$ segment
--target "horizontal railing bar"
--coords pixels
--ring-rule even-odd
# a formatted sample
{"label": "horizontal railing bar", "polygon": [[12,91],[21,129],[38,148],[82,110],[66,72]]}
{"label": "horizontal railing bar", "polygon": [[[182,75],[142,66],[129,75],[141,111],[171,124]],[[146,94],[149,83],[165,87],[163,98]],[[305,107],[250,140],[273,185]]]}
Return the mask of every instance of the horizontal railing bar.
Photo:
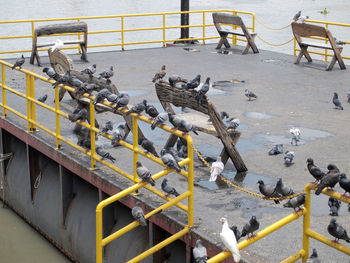
{"label": "horizontal railing bar", "polygon": [[305,251],[303,249],[299,251],[293,255],[280,262],[281,263],[291,263],[295,262],[301,258],[305,255]]}
{"label": "horizontal railing bar", "polygon": [[28,120],[27,116],[26,116],[23,114],[15,110],[10,107],[3,105],[2,101],[1,103],[0,101],[0,106],[8,110],[18,116],[25,120]]}

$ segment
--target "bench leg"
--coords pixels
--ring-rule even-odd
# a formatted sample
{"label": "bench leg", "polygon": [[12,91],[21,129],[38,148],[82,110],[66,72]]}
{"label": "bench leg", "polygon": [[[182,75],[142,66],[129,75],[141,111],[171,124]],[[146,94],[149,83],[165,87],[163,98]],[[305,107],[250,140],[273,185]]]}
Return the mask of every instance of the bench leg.
{"label": "bench leg", "polygon": [[302,57],[304,54],[305,58],[309,61],[307,62],[312,62],[312,60],[308,52],[307,51],[307,46],[303,46],[303,48],[302,46],[299,54],[296,60],[295,64],[299,64]]}
{"label": "bench leg", "polygon": [[326,70],[331,70],[332,68],[328,69],[333,61],[334,60],[335,60],[332,66],[333,67],[333,66],[337,60],[338,62],[338,63],[341,69],[346,69],[346,67],[341,56],[341,53],[343,49],[341,46],[340,48],[336,48],[334,51],[334,55],[330,64],[327,68]]}
{"label": "bench leg", "polygon": [[252,49],[254,53],[259,53],[259,51],[256,45],[254,39],[255,41],[255,36],[257,35],[252,35],[250,39],[248,37],[247,39],[247,44],[242,54],[247,54],[249,50],[249,48],[253,48]]}
{"label": "bench leg", "polygon": [[86,47],[84,44],[80,44],[81,50],[82,51],[81,60],[86,61],[84,62],[88,62],[87,58],[87,54]]}
{"label": "bench leg", "polygon": [[220,49],[223,44],[224,44],[226,48],[230,48],[230,45],[226,37],[227,37],[227,34],[223,35],[221,35],[221,38],[216,48],[216,49]]}

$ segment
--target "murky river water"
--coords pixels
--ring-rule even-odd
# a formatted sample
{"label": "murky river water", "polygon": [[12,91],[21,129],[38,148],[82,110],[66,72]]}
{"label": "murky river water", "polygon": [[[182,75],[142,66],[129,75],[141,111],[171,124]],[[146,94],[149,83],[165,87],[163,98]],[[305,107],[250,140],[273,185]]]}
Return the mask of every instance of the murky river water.
{"label": "murky river water", "polygon": [[[0,20],[13,20],[83,16],[95,16],[134,13],[145,13],[171,11],[178,11],[180,7],[180,0],[165,1],[135,0],[131,1],[123,0],[116,1],[112,0],[94,1],[76,0],[46,1],[34,0],[25,3],[21,0],[1,0],[1,6],[3,11]],[[270,0],[239,0],[235,1],[229,0],[206,1],[190,0],[190,10],[221,9],[232,9],[255,12],[257,19],[271,27],[278,28],[289,24],[294,14],[299,10],[312,19],[346,23],[350,23],[348,12],[350,5],[350,1],[340,0],[294,0],[290,1]],[[31,263],[48,262],[70,262],[64,256],[35,231],[10,210],[0,207],[0,263],[21,262]],[[282,43],[292,38],[291,28],[279,31],[273,31],[265,28],[257,22],[256,30],[263,39],[272,43]],[[292,44],[280,47],[272,47],[257,40],[259,48],[292,54]],[[334,36],[346,41],[350,41],[350,29],[344,28],[330,28]],[[325,8],[330,12],[326,16],[319,12]],[[201,33],[191,30],[191,36],[195,37]],[[2,30],[0,35],[9,35],[9,32]],[[23,30],[15,26],[8,30]],[[346,46],[343,53],[348,54]],[[177,18],[172,22],[177,23]]]}

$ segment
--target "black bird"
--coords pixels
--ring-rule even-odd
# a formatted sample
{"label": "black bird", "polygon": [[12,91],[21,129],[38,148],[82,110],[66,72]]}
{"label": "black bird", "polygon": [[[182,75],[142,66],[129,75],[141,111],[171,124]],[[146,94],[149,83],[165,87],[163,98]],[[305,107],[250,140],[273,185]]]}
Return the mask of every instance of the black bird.
{"label": "black bird", "polygon": [[237,226],[234,225],[231,227],[230,228],[233,232],[235,235],[237,243],[241,237],[241,233],[238,229]]}
{"label": "black bird", "polygon": [[[259,190],[261,194],[262,194],[266,197],[283,197],[278,193],[274,187],[265,185],[264,181],[260,180],[258,182],[259,186]],[[280,203],[279,200],[274,200],[275,203],[278,204]]]}
{"label": "black bird", "polygon": [[89,138],[85,138],[83,139],[77,142],[79,143],[76,143],[80,146],[81,146],[87,149],[91,149],[91,140]]}
{"label": "black bird", "polygon": [[139,222],[141,226],[147,226],[147,223],[145,217],[144,218],[144,213],[141,207],[140,208],[140,203],[138,200],[135,205],[132,209],[132,214],[133,218]]}
{"label": "black bird", "polygon": [[154,83],[158,81],[163,79],[166,74],[166,67],[164,64],[161,68],[161,70],[156,73],[153,78],[152,81]]}
{"label": "black bird", "polygon": [[308,260],[305,262],[310,263],[321,263],[321,262],[318,257],[318,255],[316,249],[314,248],[312,253]]}
{"label": "black bird", "polygon": [[169,179],[164,178],[161,185],[161,189],[166,193],[166,197],[168,197],[170,195],[174,195],[175,197],[179,196],[179,194],[174,187],[171,186],[167,184],[168,180]]}
{"label": "black bird", "polygon": [[99,92],[97,93],[93,102],[93,105],[97,105],[95,104],[100,103],[104,101],[104,99],[106,99],[111,93],[108,89],[104,88],[106,89],[103,89]]}
{"label": "black bird", "polygon": [[341,188],[345,190],[344,194],[342,195],[345,196],[346,196],[346,193],[350,193],[350,181],[348,178],[347,180],[346,174],[342,173],[343,174],[340,174],[339,184]]}
{"label": "black bird", "polygon": [[322,178],[325,174],[320,168],[315,165],[313,160],[312,158],[308,158],[307,161],[307,166],[308,170],[310,173],[316,180],[314,183],[317,184]]}
{"label": "black bird", "polygon": [[144,137],[139,140],[139,145],[141,145],[146,151],[146,153],[150,153],[155,156],[159,158],[159,156],[155,149],[154,145],[151,141]]}
{"label": "black bird", "polygon": [[334,92],[333,99],[333,101],[332,99],[334,106],[335,104],[335,109],[338,109],[343,110],[343,108],[339,99],[338,96],[337,92]]}
{"label": "black bird", "polygon": [[281,176],[279,179],[278,177],[278,180],[276,184],[275,191],[276,189],[277,193],[282,194],[280,195],[285,196],[294,195],[295,193],[290,187],[284,184],[283,184]]}
{"label": "black bird", "polygon": [[188,82],[187,83],[185,87],[185,89],[194,89],[198,87],[200,83],[200,80],[201,76],[199,73],[194,79]]}
{"label": "black bird", "polygon": [[110,66],[110,70],[108,71],[103,71],[103,72],[99,74],[99,79],[104,78],[108,80],[112,77],[113,77],[114,73],[113,68],[113,66]]}
{"label": "black bird", "polygon": [[168,79],[170,86],[175,87],[177,83],[183,82],[181,83],[187,83],[187,80],[182,78],[179,76],[174,75],[168,78]]}
{"label": "black bird", "polygon": [[43,67],[43,72],[47,74],[49,77],[49,79],[53,79],[57,81],[58,77],[59,79],[59,74],[57,74],[53,68],[45,67],[44,69]]}
{"label": "black bird", "polygon": [[305,201],[306,193],[304,193],[300,195],[292,198],[288,200],[284,205],[283,203],[283,207],[292,208],[293,208],[295,212],[297,212],[296,208],[301,208],[299,207],[305,203]]}
{"label": "black bird", "polygon": [[136,171],[137,174],[140,179],[145,182],[149,182],[152,186],[155,186],[155,182],[152,178],[152,174],[151,173],[146,167],[141,164],[141,162],[137,162],[136,165],[137,166]]}
{"label": "black bird", "polygon": [[296,21],[300,18],[301,14],[301,10],[299,11],[294,15],[293,20]]}
{"label": "black bird", "polygon": [[[245,224],[243,228],[241,233],[241,237],[247,236],[248,234],[248,238],[252,238],[254,236],[253,232],[259,229],[259,225],[260,225],[255,216],[252,216],[248,223]],[[250,237],[249,235],[250,233],[251,235]]]}
{"label": "black bird", "polygon": [[109,152],[102,148],[102,146],[97,146],[96,149],[96,153],[102,157],[101,160],[105,159],[109,159],[113,164],[116,159],[109,153]]}
{"label": "black bird", "polygon": [[195,100],[196,98],[197,102],[199,102],[204,99],[205,94],[209,91],[210,85],[209,80],[210,82],[210,78],[208,77],[203,85],[200,89],[195,97]]}
{"label": "black bird", "polygon": [[93,65],[81,71],[81,73],[83,73],[88,74],[91,78],[93,75],[96,71],[96,64],[93,64]]}
{"label": "black bird", "polygon": [[127,115],[132,114],[130,113],[134,113],[141,114],[146,108],[147,104],[147,100],[144,99],[143,101],[133,106],[126,114]]}
{"label": "black bird", "polygon": [[39,101],[43,103],[47,100],[48,95],[46,94],[38,98],[38,102]]}
{"label": "black bird", "polygon": [[335,239],[334,242],[337,243],[339,239],[342,239],[349,243],[350,243],[350,239],[348,235],[346,230],[340,225],[337,223],[335,218],[332,218],[329,225],[328,225],[327,229],[329,234],[336,238]]}
{"label": "black bird", "polygon": [[332,197],[329,197],[328,203],[329,209],[330,207],[330,211],[329,215],[334,216],[338,216],[338,211],[341,205],[341,202],[338,200]]}
{"label": "black bird", "polygon": [[55,88],[60,84],[62,84],[68,82],[70,78],[70,70],[66,70],[68,71],[63,75],[58,78],[54,84],[52,84],[53,88]]}
{"label": "black bird", "polygon": [[84,121],[85,120],[88,118],[88,111],[84,108],[80,109],[76,109],[72,114],[68,114],[68,119],[72,122],[74,122],[78,120]]}
{"label": "black bird", "polygon": [[18,58],[17,58],[15,63],[12,67],[12,70],[16,67],[22,68],[21,67],[24,63],[25,61],[25,59],[22,53],[22,56]]}
{"label": "black bird", "polygon": [[317,189],[315,193],[317,195],[319,195],[325,187],[332,188],[339,182],[340,174],[339,170],[335,165],[331,164],[329,164],[327,168],[329,170],[327,174],[322,178],[317,186]]}
{"label": "black bird", "polygon": [[152,105],[148,104],[146,107],[145,112],[152,118],[153,118],[157,117],[159,113],[156,108]]}

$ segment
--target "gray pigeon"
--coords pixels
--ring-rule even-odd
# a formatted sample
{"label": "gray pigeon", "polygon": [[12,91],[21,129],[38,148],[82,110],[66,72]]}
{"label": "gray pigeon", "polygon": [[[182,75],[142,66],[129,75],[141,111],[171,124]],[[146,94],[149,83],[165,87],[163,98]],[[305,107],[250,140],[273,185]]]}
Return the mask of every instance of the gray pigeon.
{"label": "gray pigeon", "polygon": [[99,79],[104,78],[108,80],[112,77],[113,77],[114,73],[113,69],[113,65],[112,67],[111,65],[109,71],[103,71],[103,72],[99,74]]}
{"label": "gray pigeon", "polygon": [[95,84],[91,83],[83,83],[83,85],[77,89],[76,94],[77,95],[83,95],[84,93],[88,93],[90,96],[92,92],[98,88],[99,87]]}
{"label": "gray pigeon", "polygon": [[99,92],[97,93],[93,102],[93,105],[97,105],[95,104],[100,103],[104,101],[104,99],[106,99],[111,93],[108,89],[104,88],[106,89],[103,89]]}
{"label": "gray pigeon", "polygon": [[175,197],[179,196],[179,194],[174,187],[171,186],[167,184],[168,180],[169,179],[164,178],[161,185],[161,189],[166,193],[166,197],[171,196],[169,195],[174,195]]}
{"label": "gray pigeon", "polygon": [[329,164],[327,168],[329,170],[327,174],[322,178],[317,186],[317,190],[315,192],[316,195],[319,195],[322,191],[324,188],[329,187],[327,188],[332,188],[339,182],[340,174],[339,170],[335,165],[331,164]]}
{"label": "gray pigeon", "polygon": [[182,120],[174,115],[170,113],[168,113],[169,117],[169,121],[174,127],[175,128],[179,128],[181,124],[181,122]]}
{"label": "gray pigeon", "polygon": [[160,157],[159,156],[155,149],[153,142],[152,142],[146,138],[144,137],[139,140],[139,146],[140,144],[142,148],[146,150],[146,153],[150,153],[156,157]]}
{"label": "gray pigeon", "polygon": [[144,218],[144,213],[141,207],[140,208],[140,203],[138,200],[135,205],[132,209],[132,214],[133,218],[139,222],[141,226],[147,226],[147,223],[145,217]]}
{"label": "gray pigeon", "polygon": [[270,155],[275,155],[283,153],[283,144],[277,144],[267,153]]}
{"label": "gray pigeon", "polygon": [[52,84],[53,88],[55,88],[60,84],[62,84],[68,82],[70,78],[70,70],[66,70],[68,71],[63,75],[58,78],[54,84]]}
{"label": "gray pigeon", "polygon": [[315,165],[313,160],[312,158],[308,158],[307,161],[307,166],[308,170],[312,176],[316,179],[315,183],[318,183],[322,178],[325,174],[320,168]]}
{"label": "gray pigeon", "polygon": [[142,102],[135,105],[125,114],[128,115],[132,113],[134,113],[141,114],[146,108],[147,104],[147,100],[143,100]]}
{"label": "gray pigeon", "polygon": [[233,225],[235,226],[230,227],[230,228],[233,232],[235,235],[237,243],[241,237],[241,233],[238,229],[237,226]]}
{"label": "gray pigeon", "polygon": [[292,151],[287,150],[284,154],[284,164],[287,166],[289,166],[293,164],[293,160],[295,155],[296,154]]}
{"label": "gray pigeon", "polygon": [[329,225],[328,225],[327,229],[329,234],[336,238],[335,239],[334,242],[338,243],[338,240],[341,239],[345,240],[346,242],[350,243],[350,239],[348,235],[346,230],[340,225],[337,223],[335,218],[332,218]]}
{"label": "gray pigeon", "polygon": [[123,123],[121,123],[113,130],[111,134],[113,138],[112,139],[111,143],[114,147],[119,145],[119,141],[123,139],[125,136],[126,135],[125,130],[125,124]]}
{"label": "gray pigeon", "polygon": [[306,263],[321,263],[321,261],[319,260],[317,252],[315,248],[314,248],[312,253],[310,257],[308,258],[310,259],[307,259]]}
{"label": "gray pigeon", "polygon": [[339,40],[335,37],[334,36],[335,43],[338,45],[346,45],[346,43],[340,40]]}
{"label": "gray pigeon", "polygon": [[179,157],[186,158],[187,158],[188,151],[187,147],[187,143],[186,140],[184,144],[183,140],[179,139],[177,141],[176,147]]}
{"label": "gray pigeon", "polygon": [[334,106],[335,104],[335,109],[338,109],[343,110],[343,108],[339,99],[338,96],[337,92],[334,92],[333,99],[333,101],[332,99]]}
{"label": "gray pigeon", "polygon": [[172,147],[165,147],[167,148],[163,148],[160,153],[161,156],[165,154],[166,153],[168,153],[172,155],[177,163],[181,162],[183,159],[184,158],[180,157],[179,152]]}
{"label": "gray pigeon", "polygon": [[346,191],[344,192],[343,196],[346,196],[346,193],[350,193],[350,181],[348,178],[347,180],[346,174],[342,173],[343,174],[340,174],[339,184],[342,189]]}
{"label": "gray pigeon", "polygon": [[83,86],[83,82],[76,77],[77,76],[72,76],[69,82],[70,82],[73,87],[79,88]]}
{"label": "gray pigeon", "polygon": [[52,79],[57,80],[59,78],[59,74],[57,74],[53,68],[45,67],[44,69],[43,67],[43,72],[46,73],[49,77],[49,79]]}
{"label": "gray pigeon", "polygon": [[[259,190],[261,194],[262,194],[266,197],[283,197],[278,193],[274,187],[265,185],[264,181],[260,180],[258,182],[259,186]],[[275,203],[278,204],[280,203],[279,200],[274,200]]]}
{"label": "gray pigeon", "polygon": [[169,77],[168,81],[169,81],[170,86],[175,87],[177,83],[183,82],[181,83],[187,83],[187,80],[182,78],[179,76],[174,75],[170,77]]}
{"label": "gray pigeon", "polygon": [[166,74],[166,67],[164,64],[161,68],[161,70],[156,73],[153,78],[152,81],[154,83],[158,81],[163,79]]}
{"label": "gray pigeon", "polygon": [[[241,232],[241,237],[248,235],[248,239],[254,236],[253,232],[259,229],[259,225],[260,225],[256,218],[256,216],[252,216],[248,223],[245,224]],[[250,233],[251,235],[250,237],[249,235]]]}
{"label": "gray pigeon", "polygon": [[301,14],[301,10],[299,11],[294,15],[293,20],[296,21],[300,18]]}
{"label": "gray pigeon", "polygon": [[158,114],[155,118],[151,126],[151,129],[154,130],[157,125],[162,124],[163,124],[169,119],[168,112],[162,112]]}
{"label": "gray pigeon", "polygon": [[194,262],[197,263],[206,263],[207,261],[207,252],[206,248],[202,245],[202,243],[200,239],[199,238],[196,242],[196,246],[197,247],[193,248],[193,254]]}
{"label": "gray pigeon", "polygon": [[85,108],[79,109],[79,108],[75,110],[72,114],[68,114],[68,119],[72,122],[74,122],[78,120],[85,121],[88,117],[88,112]]}
{"label": "gray pigeon", "polygon": [[120,93],[117,98],[116,103],[114,110],[115,112],[118,108],[122,107],[126,107],[129,102],[129,95],[126,93]]}
{"label": "gray pigeon", "polygon": [[240,120],[238,118],[232,117],[228,119],[226,125],[227,129],[231,129],[235,130],[239,127],[240,123]]}
{"label": "gray pigeon", "polygon": [[187,83],[185,87],[186,90],[193,89],[197,88],[200,84],[200,80],[201,76],[199,73],[194,79],[188,82]]}
{"label": "gray pigeon", "polygon": [[12,67],[12,70],[17,67],[19,67],[21,70],[21,67],[24,63],[25,61],[25,59],[22,53],[21,57],[17,58],[15,63]]}
{"label": "gray pigeon", "polygon": [[107,135],[108,131],[112,131],[113,129],[113,125],[112,121],[107,121],[104,125],[102,129],[100,130],[99,134],[104,133],[106,133]]}
{"label": "gray pigeon", "polygon": [[276,185],[275,190],[276,188],[277,193],[281,194],[283,196],[287,196],[294,195],[295,193],[290,187],[284,184],[283,185],[282,179],[283,178],[279,177],[277,182]]}
{"label": "gray pigeon", "polygon": [[148,104],[146,107],[145,111],[152,119],[157,117],[159,113],[157,109],[152,105]]}
{"label": "gray pigeon", "polygon": [[165,154],[161,155],[161,159],[162,161],[168,168],[176,170],[178,172],[182,171],[181,170],[181,168],[176,161],[173,155],[169,153],[163,152]]}
{"label": "gray pigeon", "polygon": [[117,102],[118,96],[117,94],[111,93],[109,95],[108,94],[106,98],[107,100],[108,101],[113,104],[115,104]]}
{"label": "gray pigeon", "polygon": [[47,100],[48,95],[46,94],[38,98],[38,102],[39,101],[43,103]]}
{"label": "gray pigeon", "polygon": [[199,90],[196,96],[195,95],[195,100],[196,98],[197,102],[199,102],[204,99],[205,94],[209,91],[210,85],[209,80],[210,82],[210,78],[208,77],[205,82]]}
{"label": "gray pigeon", "polygon": [[96,71],[96,64],[93,64],[93,65],[81,71],[81,73],[83,73],[88,74],[91,78],[93,75]]}
{"label": "gray pigeon", "polygon": [[97,146],[96,149],[96,153],[102,157],[101,159],[103,160],[104,159],[109,159],[113,164],[116,159],[109,153],[109,152],[102,148],[102,146]]}
{"label": "gray pigeon", "polygon": [[329,197],[328,203],[329,209],[330,207],[330,211],[329,215],[334,216],[338,216],[338,212],[341,205],[341,202],[338,200],[332,197]]}
{"label": "gray pigeon", "polygon": [[248,99],[249,101],[253,99],[257,99],[257,95],[255,94],[251,91],[247,89],[245,89],[245,95]]}
{"label": "gray pigeon", "polygon": [[182,118],[177,128],[181,131],[185,132],[186,133],[190,132],[191,131],[197,135],[199,134],[197,133],[195,125],[194,125],[191,123],[190,123],[183,119]]}
{"label": "gray pigeon", "polygon": [[283,207],[292,208],[293,208],[295,212],[297,212],[296,208],[298,208],[305,203],[305,199],[306,193],[304,193],[302,194],[297,196],[290,199],[284,204],[283,203]]}
{"label": "gray pigeon", "polygon": [[91,140],[89,138],[85,138],[77,142],[78,145],[88,149],[91,149]]}
{"label": "gray pigeon", "polygon": [[136,165],[137,166],[136,171],[137,174],[140,179],[145,182],[149,182],[152,186],[155,186],[155,182],[152,178],[152,174],[151,173],[146,167],[141,164],[141,162],[137,162]]}

